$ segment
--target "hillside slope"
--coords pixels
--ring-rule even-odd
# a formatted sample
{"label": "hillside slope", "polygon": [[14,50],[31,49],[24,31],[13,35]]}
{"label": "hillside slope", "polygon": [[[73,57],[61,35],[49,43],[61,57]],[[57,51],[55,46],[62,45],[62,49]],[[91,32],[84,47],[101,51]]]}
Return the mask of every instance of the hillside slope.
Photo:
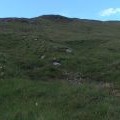
{"label": "hillside slope", "polygon": [[68,18],[63,16],[55,15],[45,15],[38,17],[29,19],[25,18],[1,18],[0,21],[0,109],[0,120],[119,120],[120,118],[120,56],[119,52],[120,50],[120,21],[107,21],[105,22],[101,21],[89,20],[73,18]]}
{"label": "hillside slope", "polygon": [[[109,22],[111,21],[106,22],[89,20],[84,20],[71,18],[67,18],[62,16],[52,15],[43,16],[30,19],[20,18],[5,18],[0,20],[0,57],[1,73],[1,77],[28,77],[32,79],[51,79],[55,78],[59,79],[68,77],[67,74],[71,73],[75,74],[78,73],[83,77],[96,80],[115,81],[119,82],[120,77],[119,74],[119,70],[120,56],[119,52],[120,46],[120,22]],[[54,65],[54,62],[59,62],[60,66]]]}

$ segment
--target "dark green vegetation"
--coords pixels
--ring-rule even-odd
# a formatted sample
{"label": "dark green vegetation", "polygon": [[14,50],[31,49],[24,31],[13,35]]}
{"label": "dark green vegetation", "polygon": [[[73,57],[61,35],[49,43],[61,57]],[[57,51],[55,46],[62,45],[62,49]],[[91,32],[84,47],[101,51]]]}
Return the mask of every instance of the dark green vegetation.
{"label": "dark green vegetation", "polygon": [[119,111],[120,113],[119,99],[111,94],[110,94],[108,89],[104,88],[99,88],[99,86],[95,86],[94,84],[90,84],[74,85],[68,83],[55,81],[48,82],[38,81],[25,80],[17,79],[18,80],[14,79],[10,80],[0,81],[0,120],[119,120],[120,118]]}
{"label": "dark green vegetation", "polygon": [[0,120],[119,120],[120,118],[120,71],[120,22],[105,22],[89,20],[72,19],[60,16],[48,15],[50,16],[44,16],[31,19],[18,19],[16,18],[0,19]]}

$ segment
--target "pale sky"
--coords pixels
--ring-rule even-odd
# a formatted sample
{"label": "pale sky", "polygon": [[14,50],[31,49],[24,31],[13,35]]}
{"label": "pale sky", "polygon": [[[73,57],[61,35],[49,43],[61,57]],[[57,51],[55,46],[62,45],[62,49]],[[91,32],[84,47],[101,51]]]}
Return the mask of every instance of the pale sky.
{"label": "pale sky", "polygon": [[35,17],[48,14],[56,14],[63,15],[68,17],[72,17],[85,19],[89,19],[108,20],[120,20],[120,0],[1,0],[0,3],[0,18],[7,17],[26,17],[28,18]]}

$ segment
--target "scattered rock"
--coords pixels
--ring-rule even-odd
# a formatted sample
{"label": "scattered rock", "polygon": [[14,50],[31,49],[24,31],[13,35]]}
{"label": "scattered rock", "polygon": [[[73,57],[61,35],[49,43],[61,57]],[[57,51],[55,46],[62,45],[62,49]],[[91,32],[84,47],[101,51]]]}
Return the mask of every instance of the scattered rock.
{"label": "scattered rock", "polygon": [[68,80],[70,83],[75,84],[82,84],[84,80],[82,77],[83,76],[79,73],[69,72],[65,72],[66,80]]}
{"label": "scattered rock", "polygon": [[55,66],[61,66],[61,63],[60,62],[62,61],[58,60],[55,56],[52,61],[52,64]]}
{"label": "scattered rock", "polygon": [[45,55],[43,55],[42,54],[41,59],[44,59],[45,57]]}
{"label": "scattered rock", "polygon": [[114,96],[119,97],[120,97],[120,90],[113,90],[112,93]]}
{"label": "scattered rock", "polygon": [[56,61],[57,62],[53,62],[53,65],[56,66],[61,66],[61,63],[60,63]]}
{"label": "scattered rock", "polygon": [[66,51],[66,53],[72,53],[72,49],[67,48]]}
{"label": "scattered rock", "polygon": [[36,101],[35,106],[38,106],[38,103]]}
{"label": "scattered rock", "polygon": [[35,38],[34,40],[37,41],[39,39]]}
{"label": "scattered rock", "polygon": [[96,86],[97,88],[108,89],[112,88],[114,86],[110,83],[104,82],[98,82],[100,83],[96,83]]}
{"label": "scattered rock", "polygon": [[61,52],[72,53],[74,51],[70,48],[66,47],[60,47],[54,46],[53,49],[55,51]]}
{"label": "scattered rock", "polygon": [[4,68],[2,67],[4,66],[0,66],[0,69]]}

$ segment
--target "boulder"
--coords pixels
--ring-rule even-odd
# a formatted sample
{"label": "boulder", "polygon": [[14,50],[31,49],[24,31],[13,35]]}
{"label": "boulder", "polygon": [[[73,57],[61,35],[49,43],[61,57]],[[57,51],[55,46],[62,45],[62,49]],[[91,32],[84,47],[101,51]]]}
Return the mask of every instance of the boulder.
{"label": "boulder", "polygon": [[61,63],[60,63],[56,61],[54,61],[53,64],[55,66],[61,66]]}

